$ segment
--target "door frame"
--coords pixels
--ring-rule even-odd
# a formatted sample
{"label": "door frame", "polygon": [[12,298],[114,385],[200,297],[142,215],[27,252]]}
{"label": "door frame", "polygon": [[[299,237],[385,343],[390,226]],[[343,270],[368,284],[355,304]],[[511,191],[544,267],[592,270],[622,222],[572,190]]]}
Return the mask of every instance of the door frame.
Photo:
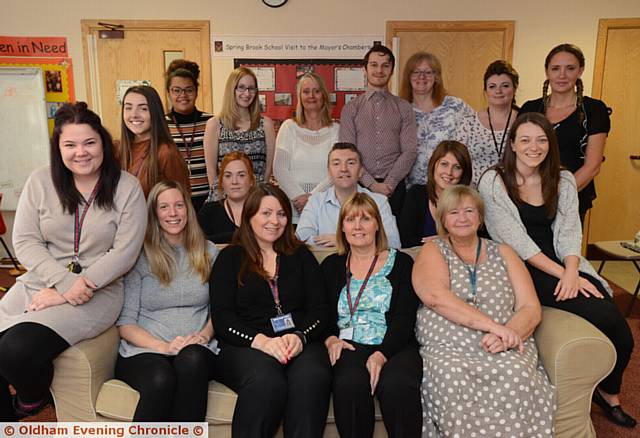
{"label": "door frame", "polygon": [[[386,35],[385,40],[386,44],[393,52],[397,59],[399,59],[398,47],[394,42],[399,32],[492,32],[501,31],[503,34],[503,50],[502,59],[511,63],[513,56],[515,29],[515,21],[511,20],[463,20],[457,21],[453,20],[449,21],[427,20],[392,20],[386,22]],[[405,66],[397,65],[392,80],[392,91],[397,93],[399,86],[400,71]]]}
{"label": "door frame", "polygon": [[[596,99],[601,99],[603,90],[604,82],[603,84],[607,44],[609,31],[613,29],[619,29],[636,28],[640,27],[640,18],[615,18],[611,19],[599,19],[598,28],[592,86],[591,96]],[[585,220],[583,235],[583,253],[585,253],[590,243],[590,230],[591,208]]]}
{"label": "door frame", "polygon": [[[202,52],[202,58],[200,63],[200,94],[203,98],[203,110],[210,113],[213,111],[212,98],[211,46],[210,25],[209,20],[128,20],[106,19],[82,19],[81,24],[85,80],[88,104],[100,115],[101,109],[101,102],[98,90],[100,81],[97,65],[97,47],[93,32],[106,28],[98,23],[106,22],[123,25],[125,33],[129,30],[140,30],[193,31],[200,32],[200,44]],[[164,90],[157,90],[161,96],[165,94]]]}

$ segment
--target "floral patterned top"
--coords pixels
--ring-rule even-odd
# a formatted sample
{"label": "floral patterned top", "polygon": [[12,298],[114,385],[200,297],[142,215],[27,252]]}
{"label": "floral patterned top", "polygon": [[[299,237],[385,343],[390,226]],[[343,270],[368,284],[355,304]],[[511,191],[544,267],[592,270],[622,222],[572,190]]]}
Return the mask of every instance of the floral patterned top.
{"label": "floral patterned top", "polygon": [[[368,345],[378,345],[382,343],[387,330],[385,315],[389,309],[393,288],[387,277],[395,262],[397,250],[390,248],[386,262],[377,273],[372,274],[361,297],[351,323],[354,328],[352,341]],[[338,325],[340,329],[348,327],[351,318],[345,285],[342,290],[338,302]],[[352,277],[350,283],[351,302],[355,304],[356,298],[364,279],[359,280]]]}
{"label": "floral patterned top", "polygon": [[416,184],[426,184],[428,164],[432,154],[439,143],[444,140],[451,140],[455,139],[456,128],[461,122],[464,117],[468,115],[472,115],[476,112],[461,99],[453,96],[445,96],[443,103],[430,112],[425,112],[415,107],[413,108],[415,115],[417,127],[417,154],[415,163],[407,179],[407,188]]}
{"label": "floral patterned top", "polygon": [[[472,185],[476,187],[480,178],[485,171],[492,166],[498,163],[504,150],[508,143],[509,130],[498,131],[494,131],[495,138],[499,146],[494,143],[494,138],[490,129],[486,128],[480,121],[477,113],[464,117],[458,126],[455,138],[462,143],[466,145],[470,154],[472,162]],[[503,136],[504,139],[501,150],[499,149]]]}

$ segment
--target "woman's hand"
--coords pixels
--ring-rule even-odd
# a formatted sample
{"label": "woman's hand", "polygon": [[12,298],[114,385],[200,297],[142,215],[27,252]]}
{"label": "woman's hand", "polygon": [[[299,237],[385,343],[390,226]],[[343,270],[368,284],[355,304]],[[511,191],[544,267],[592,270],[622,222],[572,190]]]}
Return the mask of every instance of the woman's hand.
{"label": "woman's hand", "polygon": [[251,347],[259,350],[273,357],[282,364],[286,364],[288,362],[287,345],[281,336],[272,338],[262,334],[257,334],[251,345]]}
{"label": "woman's hand", "polygon": [[311,194],[307,193],[298,196],[292,199],[293,204],[298,213],[301,213],[307,202]]}
{"label": "woman's hand", "polygon": [[494,354],[507,350],[503,343],[499,337],[492,333],[487,333],[482,339],[480,343],[482,347],[486,352]]}
{"label": "woman's hand", "polygon": [[579,278],[580,286],[580,291],[585,297],[589,297],[589,294],[601,299],[604,298],[603,294],[589,281],[586,279],[581,277]]}
{"label": "woman's hand", "polygon": [[176,355],[185,347],[195,343],[196,334],[191,334],[187,336],[177,336],[169,343],[164,343],[163,347],[162,347],[160,352],[167,355]]}
{"label": "woman's hand", "polygon": [[386,363],[387,359],[379,350],[370,355],[366,363],[366,367],[369,372],[370,376],[371,395],[374,395],[379,379],[382,368]]}
{"label": "woman's hand", "polygon": [[515,349],[517,348],[520,353],[524,353],[524,346],[523,342],[521,338],[516,331],[504,325],[496,324],[491,328],[489,333],[493,334],[498,337],[503,344],[505,351],[509,349]]}
{"label": "woman's hand", "polygon": [[290,333],[282,336],[282,338],[286,345],[287,360],[291,360],[302,352],[303,348],[303,344],[299,336],[295,334]]}
{"label": "woman's hand", "polygon": [[355,352],[355,347],[351,344],[334,336],[329,336],[325,341],[325,345],[328,352],[331,365],[334,366],[341,356],[341,352],[344,348]]}
{"label": "woman's hand", "polygon": [[66,299],[53,288],[45,288],[42,289],[34,295],[29,305],[27,310],[32,311],[37,311],[42,310],[46,308],[55,306],[63,304],[67,302]]}
{"label": "woman's hand", "polygon": [[556,286],[554,293],[556,297],[556,301],[562,301],[575,298],[578,294],[580,289],[580,279],[577,267],[565,267],[564,271]]}
{"label": "woman's hand", "polygon": [[78,276],[77,278],[69,290],[62,295],[68,303],[74,306],[83,304],[89,301],[93,296],[93,290],[98,287],[90,280],[82,276]]}

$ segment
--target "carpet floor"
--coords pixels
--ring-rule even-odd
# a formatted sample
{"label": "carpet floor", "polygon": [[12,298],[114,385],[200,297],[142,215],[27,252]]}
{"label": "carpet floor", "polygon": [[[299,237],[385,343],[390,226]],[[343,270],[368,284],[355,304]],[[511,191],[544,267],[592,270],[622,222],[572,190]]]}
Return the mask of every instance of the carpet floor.
{"label": "carpet floor", "polygon": [[[631,314],[627,319],[632,331],[636,347],[624,375],[624,381],[620,398],[625,411],[640,421],[640,304],[636,303]],[[609,422],[602,410],[594,404],[592,408],[591,417],[598,437],[605,438],[637,438],[640,434],[640,425],[633,429],[626,429],[615,425]],[[610,283],[614,290],[614,300],[620,309],[625,313],[632,298],[632,296],[613,283]],[[35,416],[27,418],[21,421],[33,421],[52,422],[56,421],[55,408],[49,404],[45,409]],[[7,269],[0,269],[0,285],[7,288],[12,285],[15,279],[9,276]],[[0,299],[2,294],[0,291]]]}

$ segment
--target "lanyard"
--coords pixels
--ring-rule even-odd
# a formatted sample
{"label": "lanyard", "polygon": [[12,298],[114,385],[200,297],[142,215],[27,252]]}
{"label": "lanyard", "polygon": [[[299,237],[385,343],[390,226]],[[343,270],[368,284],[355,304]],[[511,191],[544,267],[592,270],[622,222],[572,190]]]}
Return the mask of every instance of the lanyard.
{"label": "lanyard", "polygon": [[274,301],[276,310],[278,315],[283,315],[282,309],[279,297],[278,280],[279,275],[280,259],[280,255],[277,255],[276,260],[275,276],[272,278],[267,279]]}
{"label": "lanyard", "polygon": [[[236,225],[234,215],[230,205],[229,206],[228,200],[225,200],[223,201],[224,205],[228,211],[230,217],[234,225],[235,227]],[[276,270],[278,267],[278,260],[277,258],[276,265]]]}
{"label": "lanyard", "polygon": [[172,114],[172,119],[183,141],[183,143],[186,149],[187,162],[190,162],[192,152],[191,149],[195,141],[195,133],[197,117],[197,110],[194,110],[194,117],[193,126],[191,134],[191,141],[187,142],[186,138],[183,133],[181,128],[174,114]]}
{"label": "lanyard", "polygon": [[364,280],[359,290],[358,294],[354,303],[352,303],[351,295],[350,290],[351,276],[352,276],[350,269],[350,259],[351,255],[350,252],[347,258],[346,271],[346,288],[347,300],[349,308],[350,316],[350,324],[359,304],[360,299],[364,291],[372,273],[378,259],[378,254],[376,254],[371,264]]}
{"label": "lanyard", "polygon": [[466,263],[463,260],[456,251],[450,237],[449,238],[449,242],[453,251],[464,266],[466,270],[469,277],[470,282],[472,291],[472,296],[471,300],[467,300],[468,303],[475,305],[477,301],[477,266],[480,255],[481,249],[481,243],[482,241],[479,237],[477,246],[475,259],[472,270],[470,266]]}
{"label": "lanyard", "polygon": [[78,260],[79,250],[79,246],[82,228],[85,217],[88,211],[90,206],[94,200],[97,194],[98,190],[100,186],[100,179],[95,185],[90,196],[85,205],[81,214],[79,214],[79,207],[76,208],[74,222],[74,254],[72,259],[75,264]]}
{"label": "lanyard", "polygon": [[512,114],[513,111],[510,109],[508,117],[499,146],[498,144],[492,124],[490,112],[488,106],[487,108],[488,119],[491,131],[495,149],[498,155],[498,159],[502,157],[503,147],[504,142],[507,132]]}

